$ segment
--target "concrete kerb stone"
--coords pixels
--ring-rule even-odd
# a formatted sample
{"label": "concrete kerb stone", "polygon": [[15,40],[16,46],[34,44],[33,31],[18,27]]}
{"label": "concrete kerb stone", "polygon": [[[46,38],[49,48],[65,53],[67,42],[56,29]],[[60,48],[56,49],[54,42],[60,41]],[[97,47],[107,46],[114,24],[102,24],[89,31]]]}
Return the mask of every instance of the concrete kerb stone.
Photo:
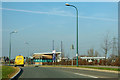
{"label": "concrete kerb stone", "polygon": [[12,77],[10,77],[12,78],[8,80],[13,80],[21,71],[23,69],[19,68],[19,71]]}

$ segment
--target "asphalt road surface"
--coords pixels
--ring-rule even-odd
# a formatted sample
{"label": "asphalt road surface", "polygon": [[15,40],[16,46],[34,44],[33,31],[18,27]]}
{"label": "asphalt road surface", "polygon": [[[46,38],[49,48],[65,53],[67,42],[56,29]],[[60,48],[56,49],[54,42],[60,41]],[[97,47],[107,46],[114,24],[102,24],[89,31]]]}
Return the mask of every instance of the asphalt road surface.
{"label": "asphalt road surface", "polygon": [[19,80],[21,78],[73,78],[71,79],[76,78],[82,78],[86,79],[85,78],[89,80],[95,80],[92,78],[97,78],[99,79],[100,77],[100,80],[106,80],[106,78],[110,78],[107,80],[119,80],[115,78],[118,78],[118,74],[116,73],[104,72],[89,70],[74,69],[69,68],[65,68],[51,67],[36,67],[30,66],[32,67],[27,66],[25,67],[21,68],[23,69],[23,71],[20,77],[19,76]]}

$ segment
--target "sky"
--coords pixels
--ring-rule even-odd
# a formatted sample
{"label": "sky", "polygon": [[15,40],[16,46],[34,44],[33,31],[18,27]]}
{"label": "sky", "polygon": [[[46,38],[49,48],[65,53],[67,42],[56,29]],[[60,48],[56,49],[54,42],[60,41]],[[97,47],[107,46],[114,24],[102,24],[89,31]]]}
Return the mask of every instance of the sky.
{"label": "sky", "polygon": [[[62,40],[63,44],[63,49],[65,56],[67,56],[71,58],[76,55],[76,12],[74,8],[69,6],[65,6],[65,2],[3,2],[2,4],[2,8],[0,8],[2,11],[2,55],[4,56],[8,56],[9,52],[9,46],[10,32],[17,30],[17,33],[12,34],[12,58],[20,54],[24,56],[27,56],[33,54],[31,53],[47,52],[51,52],[52,50],[52,42],[54,39],[55,43],[55,49],[60,52],[60,44]],[[109,34],[109,40],[112,40],[113,37],[118,37],[118,3],[116,2],[69,2],[69,4],[71,4],[77,7],[78,9],[78,14],[79,18],[78,22],[79,30],[79,55],[86,55],[88,49],[93,48],[93,49],[98,51],[102,57],[104,53],[101,47],[107,34]],[[72,44],[74,45],[75,49],[73,51],[70,49]],[[107,56],[111,55],[111,51],[110,50]],[[26,42],[30,44],[25,44]]]}

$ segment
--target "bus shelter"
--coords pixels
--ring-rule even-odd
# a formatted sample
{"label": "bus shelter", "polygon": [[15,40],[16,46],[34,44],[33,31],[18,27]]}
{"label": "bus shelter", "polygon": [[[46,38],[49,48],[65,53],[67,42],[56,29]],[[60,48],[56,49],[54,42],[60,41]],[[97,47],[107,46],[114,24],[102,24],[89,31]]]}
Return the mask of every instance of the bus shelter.
{"label": "bus shelter", "polygon": [[[53,62],[53,54],[55,54],[51,52],[48,52],[44,53],[35,53],[32,55],[34,64],[37,65],[42,65],[44,63],[49,63]],[[60,58],[61,60],[61,55],[60,57],[61,52],[56,52],[55,55],[56,59],[56,63],[57,61],[61,61]]]}

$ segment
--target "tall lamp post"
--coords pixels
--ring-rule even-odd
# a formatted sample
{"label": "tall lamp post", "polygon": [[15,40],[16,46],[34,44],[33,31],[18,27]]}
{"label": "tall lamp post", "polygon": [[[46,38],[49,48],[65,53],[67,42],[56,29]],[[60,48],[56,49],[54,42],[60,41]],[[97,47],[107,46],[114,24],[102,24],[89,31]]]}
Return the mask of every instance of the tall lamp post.
{"label": "tall lamp post", "polygon": [[10,37],[9,48],[9,65],[10,65],[11,53],[11,36],[13,33],[17,33],[17,31],[13,31],[11,32],[10,33]]}
{"label": "tall lamp post", "polygon": [[27,62],[29,65],[29,55],[30,57],[29,48],[29,43],[27,42],[24,43],[28,46],[28,57]]}
{"label": "tall lamp post", "polygon": [[28,46],[28,58],[30,56],[29,49],[29,43],[27,42],[24,43]]}
{"label": "tall lamp post", "polygon": [[64,5],[74,7],[76,10],[76,55],[77,59],[76,64],[77,62],[76,66],[78,67],[78,11],[77,7],[73,6],[75,5],[71,5],[67,3]]}

